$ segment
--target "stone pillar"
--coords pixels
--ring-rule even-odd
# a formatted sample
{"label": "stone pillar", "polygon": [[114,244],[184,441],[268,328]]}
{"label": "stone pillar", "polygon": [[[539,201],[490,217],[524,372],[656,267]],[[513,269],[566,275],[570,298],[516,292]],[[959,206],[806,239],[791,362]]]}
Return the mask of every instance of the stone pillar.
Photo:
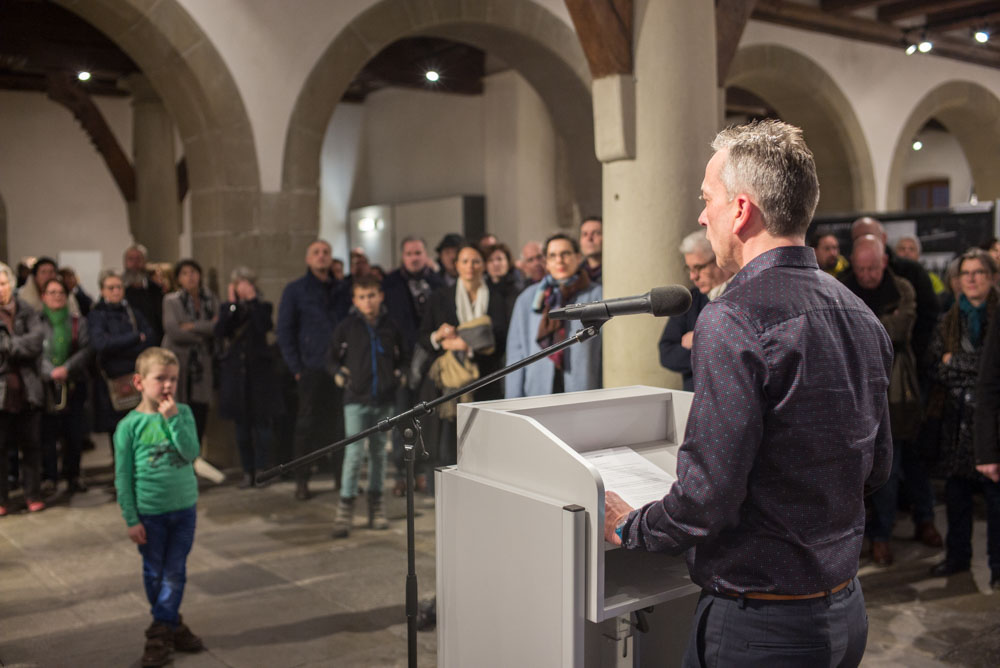
{"label": "stone pillar", "polygon": [[134,239],[148,248],[150,260],[175,262],[179,257],[179,236],[182,230],[181,206],[178,197],[176,166],[174,124],[163,103],[144,76],[136,74],[128,77],[127,84],[132,93],[133,121],[133,162],[136,186],[136,199],[128,205],[130,227]]}
{"label": "stone pillar", "polygon": [[[605,298],[639,294],[662,284],[690,285],[677,247],[684,236],[698,228],[697,218],[701,211],[700,188],[718,120],[714,3],[685,0],[635,0],[634,77],[608,77],[594,82],[596,146],[603,165],[603,204],[604,220],[603,281]],[[609,387],[638,384],[680,388],[680,376],[660,367],[657,343],[666,321],[643,315],[614,319],[604,326],[603,357],[604,386]],[[610,84],[619,103],[608,106],[608,97],[599,95],[602,87]],[[606,150],[615,144],[624,150]]]}

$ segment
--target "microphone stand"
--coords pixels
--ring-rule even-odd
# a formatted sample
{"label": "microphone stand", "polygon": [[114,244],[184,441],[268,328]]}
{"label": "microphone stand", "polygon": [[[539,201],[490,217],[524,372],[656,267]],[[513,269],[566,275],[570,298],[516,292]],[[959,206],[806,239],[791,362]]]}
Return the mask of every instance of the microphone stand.
{"label": "microphone stand", "polygon": [[406,467],[407,553],[408,568],[405,587],[409,668],[417,668],[417,630],[418,598],[417,577],[415,570],[414,488],[415,484],[415,461],[418,453],[422,460],[428,457],[422,436],[420,418],[429,414],[438,406],[493,383],[514,371],[530,365],[566,348],[594,337],[608,318],[581,321],[584,327],[570,337],[442,396],[427,402],[421,402],[405,412],[382,420],[375,425],[342,440],[265,471],[256,477],[256,483],[265,482],[287,472],[293,471],[378,432],[387,432],[400,425],[403,441]]}

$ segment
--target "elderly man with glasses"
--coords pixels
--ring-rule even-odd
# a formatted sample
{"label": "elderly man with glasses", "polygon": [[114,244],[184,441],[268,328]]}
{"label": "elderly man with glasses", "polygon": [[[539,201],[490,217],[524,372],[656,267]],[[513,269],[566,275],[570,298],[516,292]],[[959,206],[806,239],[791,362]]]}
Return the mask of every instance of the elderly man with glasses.
{"label": "elderly man with glasses", "polygon": [[659,342],[660,363],[663,367],[681,374],[685,391],[694,391],[694,382],[691,361],[694,328],[699,314],[706,304],[723,293],[733,275],[716,264],[716,258],[703,228],[683,238],[679,249],[684,258],[686,269],[691,282],[692,307],[684,314],[669,318]]}

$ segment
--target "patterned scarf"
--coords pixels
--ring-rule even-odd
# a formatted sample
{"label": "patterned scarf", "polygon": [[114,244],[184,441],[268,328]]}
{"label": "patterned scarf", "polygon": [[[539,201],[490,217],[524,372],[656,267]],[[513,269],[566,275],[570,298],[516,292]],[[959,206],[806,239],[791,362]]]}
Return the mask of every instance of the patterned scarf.
{"label": "patterned scarf", "polygon": [[[536,339],[542,349],[566,339],[566,320],[549,320],[548,315],[550,310],[572,303],[577,294],[588,289],[591,283],[588,272],[582,267],[576,274],[562,281],[558,281],[548,274],[539,282],[533,303],[533,311],[542,314]],[[558,370],[563,370],[564,359],[562,350],[550,355],[549,359],[553,362]]]}
{"label": "patterned scarf", "polygon": [[[199,296],[200,308],[197,308],[194,300],[186,290],[180,290],[180,299],[186,313],[194,322],[201,319],[210,320],[215,316],[214,300],[209,294],[199,289]],[[203,380],[205,369],[204,364],[199,355],[199,346],[192,346],[188,358],[188,385],[189,389]]]}

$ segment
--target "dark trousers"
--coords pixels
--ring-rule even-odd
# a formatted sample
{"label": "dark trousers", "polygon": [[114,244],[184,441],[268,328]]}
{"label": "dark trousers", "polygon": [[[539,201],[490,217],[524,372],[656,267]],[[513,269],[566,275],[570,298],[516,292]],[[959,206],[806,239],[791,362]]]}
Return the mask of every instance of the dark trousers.
{"label": "dark trousers", "polygon": [[62,440],[62,475],[64,479],[71,481],[80,477],[80,466],[83,443],[86,436],[86,388],[77,386],[70,392],[65,409],[58,413],[45,413],[41,419],[41,442],[43,473],[43,478],[54,482],[59,479],[58,441]]}
{"label": "dark trousers", "polygon": [[854,578],[846,588],[828,596],[806,600],[776,601],[743,599],[704,592],[698,603],[683,664],[686,668],[709,666],[730,666],[772,668],[825,667],[853,667],[860,663],[867,643],[868,623],[862,591],[858,579]]}
{"label": "dark trousers", "polygon": [[269,421],[258,422],[245,417],[235,421],[236,439],[242,468],[244,472],[251,475],[269,468],[269,450],[272,437],[271,427]]}
{"label": "dark trousers", "polygon": [[[302,372],[298,384],[298,410],[295,429],[295,458],[301,457],[329,444],[343,439],[344,435],[342,393],[333,380],[324,370],[307,370]],[[332,454],[334,479],[339,482],[342,473],[343,449]],[[296,471],[296,479],[299,484],[306,484],[309,479],[309,466],[303,466]]]}
{"label": "dark trousers", "polygon": [[20,470],[23,480],[24,498],[28,501],[40,500],[40,475],[41,463],[40,440],[41,414],[38,409],[14,413],[0,411],[0,505],[7,505],[9,497],[8,468],[9,461],[7,455],[8,449],[14,453],[21,452]]}
{"label": "dark trousers", "polygon": [[206,429],[208,410],[208,403],[194,402],[193,401],[188,404],[192,412],[196,427],[196,431],[199,442],[201,444]]}
{"label": "dark trousers", "polygon": [[928,474],[919,456],[918,449],[913,442],[900,441],[893,443],[893,457],[891,473],[886,483],[871,495],[871,507],[872,511],[868,526],[868,533],[873,541],[887,541],[891,538],[896,515],[899,494],[902,489],[913,506],[912,516],[915,525],[934,520],[933,502],[934,503],[933,491]]}
{"label": "dark trousers", "polygon": [[982,491],[985,497],[987,513],[987,542],[988,562],[993,575],[1000,575],[1000,483],[995,483],[983,477],[975,479],[953,476],[946,479],[945,496],[948,525],[946,541],[947,561],[955,566],[967,567],[972,561],[973,497],[976,492]]}
{"label": "dark trousers", "polygon": [[178,624],[178,614],[186,582],[186,559],[192,547],[196,524],[196,506],[161,514],[139,516],[146,533],[146,544],[137,546],[143,559],[143,579],[154,622],[160,622],[173,627]]}

